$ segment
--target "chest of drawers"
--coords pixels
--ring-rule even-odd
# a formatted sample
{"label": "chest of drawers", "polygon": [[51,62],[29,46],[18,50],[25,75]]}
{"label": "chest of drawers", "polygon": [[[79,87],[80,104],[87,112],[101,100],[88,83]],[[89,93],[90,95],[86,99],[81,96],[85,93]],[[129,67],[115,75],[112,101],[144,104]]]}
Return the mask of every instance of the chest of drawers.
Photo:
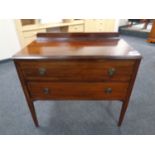
{"label": "chest of drawers", "polygon": [[38,126],[38,122],[35,111],[34,104],[33,104],[35,100],[117,100],[122,101],[122,107],[118,124],[120,126],[123,120],[127,108],[134,83],[140,62],[141,56],[138,52],[132,49],[126,42],[119,38],[117,33],[69,33],[64,34],[38,34],[38,39],[23,49],[13,57],[20,80],[23,88],[32,117],[36,126]]}

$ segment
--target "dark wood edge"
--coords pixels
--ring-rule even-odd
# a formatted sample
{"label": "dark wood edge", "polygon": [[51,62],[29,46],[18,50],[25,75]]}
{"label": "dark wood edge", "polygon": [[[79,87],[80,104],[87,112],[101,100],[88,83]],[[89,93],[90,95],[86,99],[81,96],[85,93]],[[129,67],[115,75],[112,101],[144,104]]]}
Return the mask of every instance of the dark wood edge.
{"label": "dark wood edge", "polygon": [[32,97],[33,101],[46,101],[50,100],[55,101],[65,101],[63,100],[68,101],[117,101],[122,102],[122,99],[79,99],[81,100],[77,99],[79,100],[75,99],[51,99],[50,97],[45,99],[46,98],[40,97],[41,98],[37,97]]}
{"label": "dark wood edge", "polygon": [[102,32],[91,33],[93,32],[89,33],[81,33],[77,32],[79,33],[39,33],[37,34],[37,38],[43,37],[44,38],[72,38],[87,37],[91,38],[94,37],[92,38],[97,37],[107,38],[112,37],[119,37],[119,33],[117,32],[108,32],[100,33]]}
{"label": "dark wood edge", "polygon": [[130,59],[128,60],[142,59],[142,55],[140,54],[141,55],[129,56],[115,56],[111,55],[99,56],[101,55],[95,56],[72,56],[68,55],[64,56],[65,55],[61,56],[39,56],[41,57],[37,56],[16,56],[16,55],[12,57],[13,60],[17,60],[15,59],[20,60],[101,60],[106,59],[121,60],[126,60]]}

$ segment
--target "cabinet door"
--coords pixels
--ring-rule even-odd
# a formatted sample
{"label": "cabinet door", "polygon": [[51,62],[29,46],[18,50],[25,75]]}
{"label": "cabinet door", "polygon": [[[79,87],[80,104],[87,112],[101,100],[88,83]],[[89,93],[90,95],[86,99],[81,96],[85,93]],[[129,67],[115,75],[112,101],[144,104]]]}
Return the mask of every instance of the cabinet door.
{"label": "cabinet door", "polygon": [[109,32],[113,32],[115,29],[115,20],[106,20],[106,30]]}
{"label": "cabinet door", "polygon": [[96,26],[96,20],[90,19],[89,20],[85,20],[85,24],[84,31],[87,32],[97,32],[96,29],[97,31]]}
{"label": "cabinet door", "polygon": [[85,23],[85,32],[114,32],[115,24],[115,20],[108,19],[102,20],[103,19],[99,19],[95,20],[86,20]]}
{"label": "cabinet door", "polygon": [[69,30],[67,31],[72,32],[84,32],[84,27],[81,23],[81,25],[73,25],[69,26]]}

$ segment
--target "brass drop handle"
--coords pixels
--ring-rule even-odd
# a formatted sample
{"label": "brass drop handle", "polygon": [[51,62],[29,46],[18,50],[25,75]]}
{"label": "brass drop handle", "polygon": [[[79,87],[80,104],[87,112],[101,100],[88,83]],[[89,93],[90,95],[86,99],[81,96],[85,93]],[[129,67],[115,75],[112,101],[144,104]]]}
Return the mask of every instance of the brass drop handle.
{"label": "brass drop handle", "polygon": [[114,68],[109,68],[108,73],[109,76],[113,76],[116,72],[116,69]]}
{"label": "brass drop handle", "polygon": [[112,93],[112,88],[106,88],[105,91],[106,94],[108,94]]}
{"label": "brass drop handle", "polygon": [[44,94],[49,94],[49,88],[44,88],[43,91]]}
{"label": "brass drop handle", "polygon": [[38,69],[39,75],[43,76],[44,74],[45,76],[46,70],[46,69],[42,67]]}

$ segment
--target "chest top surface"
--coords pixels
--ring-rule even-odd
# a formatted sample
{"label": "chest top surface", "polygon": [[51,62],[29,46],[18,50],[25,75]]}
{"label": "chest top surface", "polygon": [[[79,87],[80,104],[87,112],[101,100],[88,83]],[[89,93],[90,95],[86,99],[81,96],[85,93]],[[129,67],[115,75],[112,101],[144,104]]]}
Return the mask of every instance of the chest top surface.
{"label": "chest top surface", "polygon": [[102,58],[123,59],[141,59],[141,54],[137,51],[135,50],[122,39],[119,38],[119,34],[117,33],[41,33],[37,35],[37,39],[24,48],[15,55],[14,54],[13,59],[85,59]]}

